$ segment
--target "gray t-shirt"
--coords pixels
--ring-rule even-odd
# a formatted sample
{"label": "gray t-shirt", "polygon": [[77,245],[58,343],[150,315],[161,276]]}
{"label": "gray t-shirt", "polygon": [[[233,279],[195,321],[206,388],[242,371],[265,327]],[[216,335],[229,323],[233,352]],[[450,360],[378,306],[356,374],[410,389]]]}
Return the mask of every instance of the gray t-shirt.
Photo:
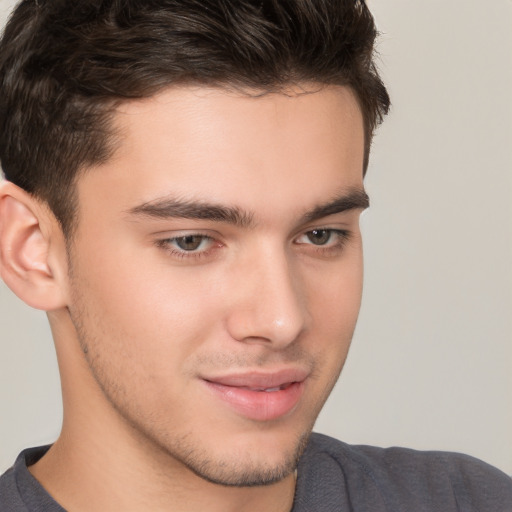
{"label": "gray t-shirt", "polygon": [[[465,455],[440,452],[422,452],[401,448],[384,449],[370,446],[351,446],[323,435],[313,434],[306,450],[299,463],[296,492],[293,512],[498,512],[512,512],[512,479],[500,471],[482,462]],[[65,512],[30,474],[27,467],[37,461],[49,447],[26,450],[21,453],[14,466],[0,478],[0,512]]]}

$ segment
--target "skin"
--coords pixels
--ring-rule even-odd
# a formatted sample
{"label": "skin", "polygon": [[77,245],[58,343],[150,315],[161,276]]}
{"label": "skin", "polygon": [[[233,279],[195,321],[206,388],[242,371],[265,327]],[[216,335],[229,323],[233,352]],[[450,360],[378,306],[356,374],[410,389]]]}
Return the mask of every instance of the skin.
{"label": "skin", "polygon": [[[364,138],[361,113],[353,93],[345,87],[314,87],[306,93],[295,90],[255,97],[216,89],[186,87],[171,89],[149,99],[123,104],[113,119],[120,141],[114,157],[101,167],[89,169],[77,181],[79,206],[78,227],[68,248],[52,213],[9,183],[3,187],[0,198],[5,227],[12,219],[32,215],[32,235],[23,237],[25,254],[17,266],[39,268],[31,305],[47,310],[55,340],[63,388],[64,422],[61,436],[49,453],[29,469],[62,506],[71,511],[124,510],[286,511],[292,508],[296,462],[317,417],[344,365],[359,310],[362,285],[362,248],[358,219],[364,206],[360,200],[348,209],[312,219],[306,215],[338,198],[361,195]],[[210,389],[207,381],[234,374],[267,376],[291,369],[304,375],[299,397],[287,413],[263,420],[249,417]],[[177,200],[194,202],[195,210],[206,202],[238,213],[238,224],[233,219],[197,218],[168,215]],[[29,303],[26,293],[4,262],[2,276]]]}

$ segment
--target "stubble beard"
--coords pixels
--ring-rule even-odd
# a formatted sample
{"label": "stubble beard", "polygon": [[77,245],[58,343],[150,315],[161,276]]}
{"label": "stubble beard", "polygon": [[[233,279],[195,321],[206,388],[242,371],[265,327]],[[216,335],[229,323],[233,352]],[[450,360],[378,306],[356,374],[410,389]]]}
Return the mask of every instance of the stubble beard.
{"label": "stubble beard", "polygon": [[[126,392],[122,390],[106,369],[102,355],[91,348],[98,345],[96,340],[93,344],[85,326],[83,309],[79,307],[71,314],[73,323],[77,332],[80,346],[91,372],[105,399],[130,428],[133,437],[146,454],[153,453],[157,460],[170,461],[174,467],[177,463],[205,481],[218,485],[230,487],[245,487],[268,486],[283,480],[294,472],[309,440],[316,416],[303,432],[296,434],[296,439],[283,454],[279,462],[270,463],[253,458],[249,452],[236,457],[214,457],[206,448],[201,446],[197,439],[189,433],[181,436],[172,437],[169,432],[148,423],[133,406]],[[230,438],[226,437],[226,453],[230,452]]]}
{"label": "stubble beard", "polygon": [[[254,460],[248,455],[242,460],[235,462],[218,459],[213,460],[209,455],[189,446],[187,440],[179,441],[172,447],[162,447],[172,458],[179,461],[189,470],[197,476],[213,484],[229,487],[247,487],[268,486],[280,482],[296,471],[299,460],[307,445],[312,429],[300,435],[293,445],[292,449],[283,456],[281,462],[273,465],[262,463]],[[227,437],[226,443],[228,446],[230,441]]]}

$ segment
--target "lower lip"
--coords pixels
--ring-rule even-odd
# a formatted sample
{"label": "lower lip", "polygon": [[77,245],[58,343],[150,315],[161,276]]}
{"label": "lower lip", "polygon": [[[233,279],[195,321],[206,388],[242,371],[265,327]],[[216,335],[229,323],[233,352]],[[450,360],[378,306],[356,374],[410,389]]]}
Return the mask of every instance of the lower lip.
{"label": "lower lip", "polygon": [[259,421],[269,421],[277,419],[284,416],[292,411],[297,405],[303,393],[304,387],[304,382],[297,382],[293,383],[285,389],[270,392],[262,391],[254,391],[240,387],[228,386],[213,382],[208,381],[204,381],[207,385],[218,397],[239,414],[249,419]]}

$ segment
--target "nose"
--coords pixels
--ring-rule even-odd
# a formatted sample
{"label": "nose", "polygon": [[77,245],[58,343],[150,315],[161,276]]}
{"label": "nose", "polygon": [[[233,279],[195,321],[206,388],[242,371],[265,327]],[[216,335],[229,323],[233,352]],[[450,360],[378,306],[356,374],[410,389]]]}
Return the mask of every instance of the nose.
{"label": "nose", "polygon": [[298,272],[294,272],[289,263],[285,254],[275,251],[252,258],[239,268],[233,277],[234,300],[227,317],[227,328],[232,338],[241,341],[253,343],[265,343],[276,349],[281,349],[294,342],[306,327],[308,315],[305,295],[301,289],[301,284]]}

